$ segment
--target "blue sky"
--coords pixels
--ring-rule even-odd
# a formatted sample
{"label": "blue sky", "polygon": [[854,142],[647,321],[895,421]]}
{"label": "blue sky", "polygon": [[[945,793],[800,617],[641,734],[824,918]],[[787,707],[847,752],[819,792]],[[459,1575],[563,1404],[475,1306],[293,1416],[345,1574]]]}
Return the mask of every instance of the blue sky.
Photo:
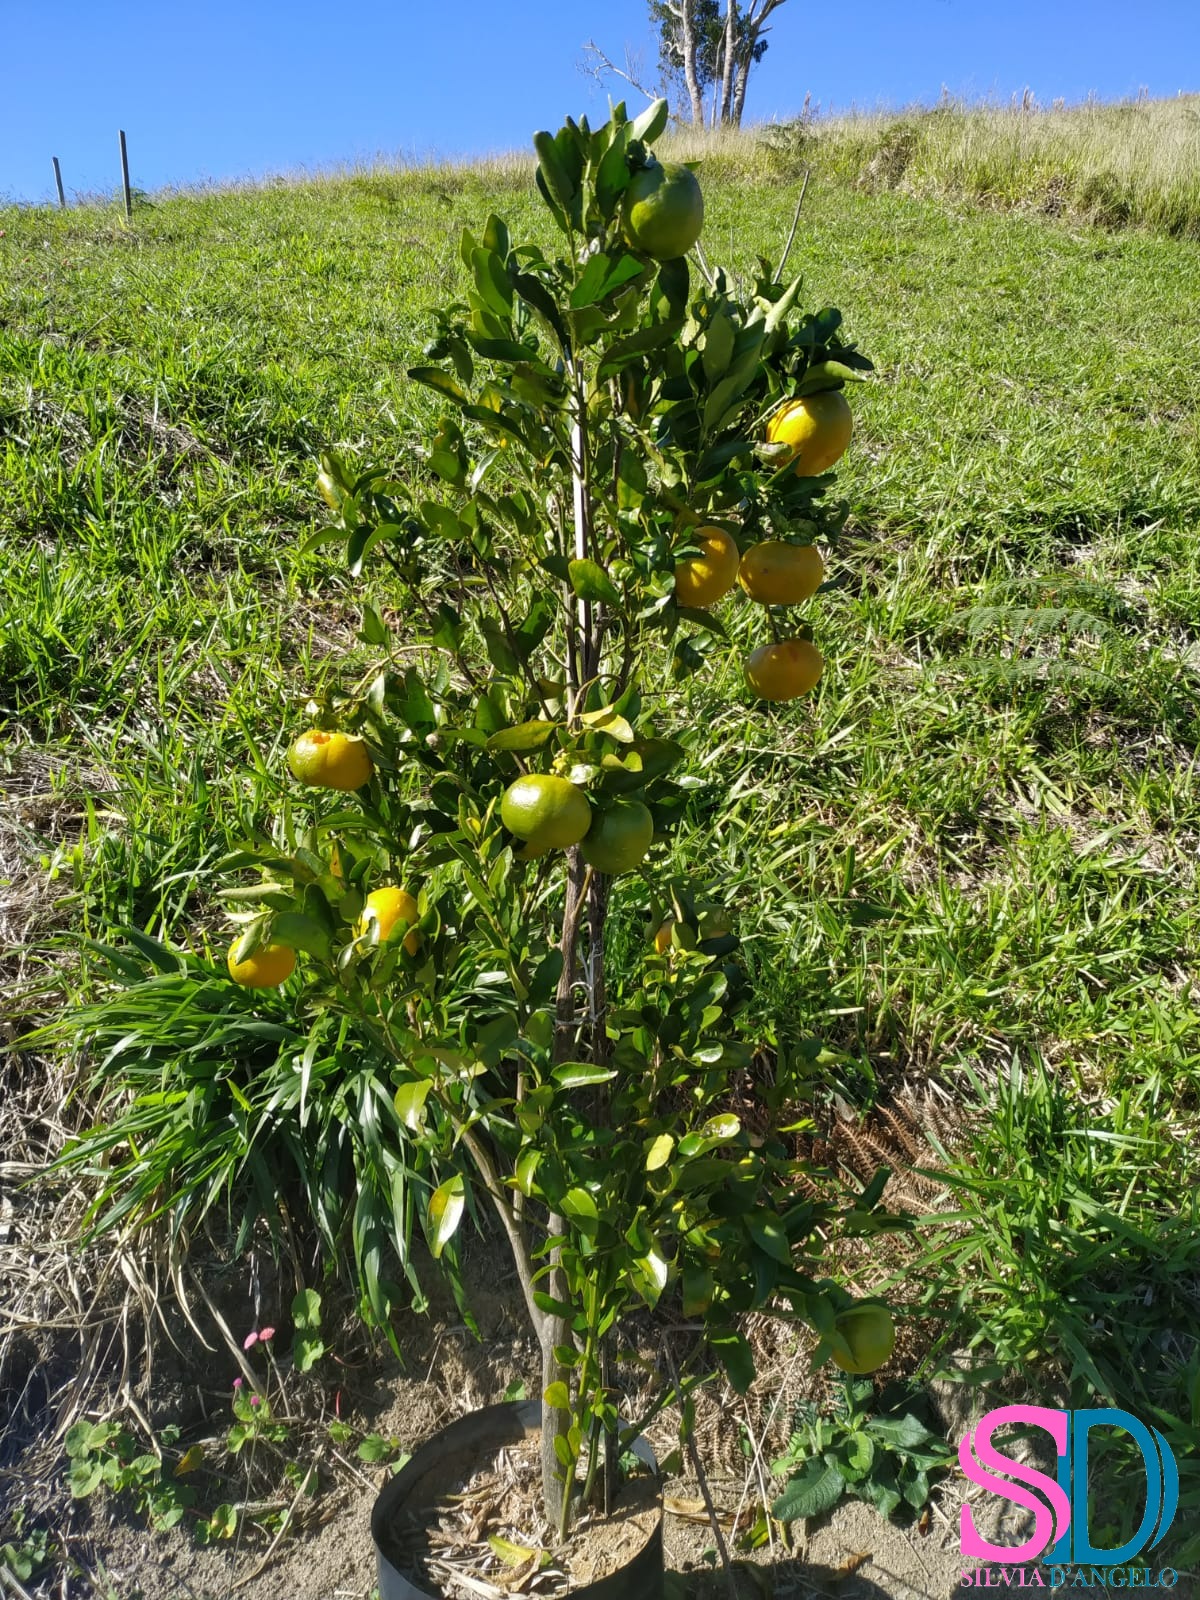
{"label": "blue sky", "polygon": [[[607,97],[578,68],[584,42],[593,36],[615,60],[638,48],[652,76],[656,55],[644,0],[567,0],[535,5],[513,0],[344,0],[194,0],[186,6],[157,0],[0,0],[0,31],[6,68],[0,95],[0,198],[37,201],[53,196],[52,154],[61,160],[67,192],[112,191],[119,181],[118,127],[127,130],[134,187],[145,188],[288,173],[387,158],[453,156],[525,147],[536,127],[557,127],[564,113],[603,112]],[[1154,97],[1200,90],[1200,2],[1193,0],[965,0],[790,0],[774,17],[770,50],[751,80],[746,115],[755,120],[795,113],[808,93],[825,109],[934,101],[944,84],[954,94],[1005,99],[1029,86],[1040,100],[1133,96],[1144,85]]]}

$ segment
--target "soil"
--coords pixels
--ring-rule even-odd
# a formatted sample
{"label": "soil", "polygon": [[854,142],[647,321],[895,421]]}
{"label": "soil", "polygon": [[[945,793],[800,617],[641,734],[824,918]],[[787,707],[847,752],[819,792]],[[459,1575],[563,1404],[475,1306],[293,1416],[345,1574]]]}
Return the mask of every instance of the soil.
{"label": "soil", "polygon": [[[493,1450],[489,1443],[486,1463],[477,1465],[482,1439],[457,1451],[441,1443],[428,1473],[414,1479],[409,1494],[394,1508],[379,1531],[391,1564],[419,1590],[471,1600],[501,1600],[506,1592],[554,1597],[605,1578],[631,1563],[656,1535],[661,1516],[657,1479],[649,1473],[628,1479],[618,1490],[610,1516],[583,1515],[564,1547],[542,1513],[540,1431],[535,1427],[512,1432],[512,1440]],[[430,1480],[435,1473],[439,1482],[436,1491]]]}
{"label": "soil", "polygon": [[[395,1469],[359,1460],[355,1444],[368,1431],[410,1452],[458,1418],[495,1402],[519,1384],[535,1395],[539,1356],[493,1240],[474,1240],[463,1252],[480,1338],[474,1337],[447,1296],[400,1328],[401,1356],[367,1345],[352,1324],[328,1330],[333,1348],[306,1380],[289,1370],[283,1322],[291,1285],[275,1282],[264,1261],[258,1277],[232,1264],[206,1277],[231,1328],[254,1326],[251,1290],[262,1292],[262,1318],[279,1323],[280,1371],[293,1418],[288,1460],[319,1463],[322,1484],[316,1498],[295,1495],[278,1462],[264,1456],[253,1466],[223,1450],[238,1359],[208,1327],[213,1347],[204,1350],[172,1312],[168,1290],[155,1308],[171,1327],[175,1349],[160,1338],[153,1368],[122,1345],[109,1370],[108,1388],[93,1386],[86,1414],[126,1416],[133,1400],[156,1431],[171,1421],[184,1425],[180,1448],[202,1442],[207,1456],[201,1504],[271,1498],[292,1517],[278,1539],[271,1523],[243,1516],[230,1543],[199,1548],[186,1524],[166,1534],[151,1532],[126,1495],[70,1499],[59,1430],[67,1421],[53,1376],[70,1352],[51,1349],[53,1324],[44,1328],[38,1369],[49,1376],[38,1418],[11,1415],[8,1433],[20,1456],[0,1460],[0,1545],[12,1535],[11,1510],[24,1503],[28,1526],[47,1528],[60,1552],[43,1573],[15,1587],[0,1567],[0,1594],[25,1600],[118,1600],[370,1600],[376,1581],[376,1554],[370,1530],[372,1508]],[[791,1527],[789,1548],[776,1544],[736,1559],[739,1596],[755,1600],[771,1593],[793,1600],[947,1600],[963,1586],[958,1523],[965,1481],[954,1469],[935,1492],[926,1516],[909,1528],[885,1521],[865,1503],[848,1499],[825,1517]],[[825,1400],[826,1375],[807,1376],[807,1346],[783,1323],[756,1317],[749,1328],[761,1377],[745,1398],[715,1383],[698,1395],[697,1440],[720,1523],[731,1549],[772,1486],[746,1451],[768,1464],[783,1447],[798,1399]],[[728,1600],[697,1481],[676,1474],[663,1482],[667,1600]],[[631,1360],[622,1362],[629,1415],[637,1415],[661,1382],[664,1341],[683,1359],[691,1334],[647,1321],[631,1333]],[[956,1442],[974,1413],[1020,1396],[991,1394],[980,1401],[963,1385],[942,1384],[928,1391],[945,1437]],[[1007,1502],[970,1491],[982,1536],[1012,1544],[1024,1530]],[[547,1543],[537,1527],[501,1504],[492,1531],[528,1546]],[[678,1449],[677,1417],[668,1411],[648,1429],[648,1441],[661,1462]],[[908,1323],[889,1376],[915,1369],[918,1356]],[[354,1441],[336,1447],[328,1432],[336,1411],[356,1429]],[[1176,1595],[1196,1595],[1191,1578],[1181,1574]],[[601,1546],[613,1539],[607,1526],[597,1530]],[[503,1589],[495,1569],[481,1580]],[[525,1477],[512,1457],[504,1470]],[[544,1588],[521,1591],[545,1600]]]}

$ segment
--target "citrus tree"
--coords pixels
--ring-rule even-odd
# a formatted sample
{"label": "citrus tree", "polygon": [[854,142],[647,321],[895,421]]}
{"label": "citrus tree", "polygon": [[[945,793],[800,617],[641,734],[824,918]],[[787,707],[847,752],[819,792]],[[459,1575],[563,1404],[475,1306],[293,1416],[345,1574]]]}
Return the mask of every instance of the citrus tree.
{"label": "citrus tree", "polygon": [[[784,1300],[821,1333],[823,1350],[863,1371],[859,1323],[845,1336],[848,1297],[820,1276],[816,1234],[838,1208],[801,1183],[783,1125],[812,1087],[812,1053],[782,1042],[770,1075],[751,1081],[755,1042],[738,1025],[747,987],[730,918],[705,884],[670,877],[661,843],[688,822],[687,731],[677,727],[680,681],[732,646],[715,606],[733,592],[752,610],[760,640],[743,664],[749,698],[788,703],[813,689],[824,665],[809,624],[797,616],[824,578],[816,541],[836,534],[846,510],[827,501],[828,470],[848,445],[851,417],[841,388],[870,365],[841,335],[838,311],[799,312],[800,279],[784,282],[767,261],[740,295],[724,271],[688,265],[704,219],[696,173],[652,158],[668,112],[662,100],[631,121],[621,105],[594,131],[584,119],[536,136],[537,185],[558,233],[554,251],[516,242],[496,215],[461,240],[467,297],[436,309],[434,336],[410,379],[431,391],[436,411],[416,469],[400,474],[326,455],[318,483],[332,516],[309,542],[342,544],[350,573],[364,585],[362,637],[375,657],[360,682],[315,704],[287,759],[298,790],[271,831],[224,864],[257,876],[226,891],[242,925],[227,958],[230,978],[246,988],[279,988],[308,1036],[240,1095],[230,1120],[257,1130],[287,1122],[294,1159],[320,1170],[321,1137],[303,1157],[305,1127],[327,1130],[331,1103],[356,1125],[354,1248],[368,1311],[385,1323],[398,1294],[382,1254],[385,1234],[411,1275],[410,1225],[419,1220],[433,1255],[454,1269],[456,1234],[470,1206],[495,1209],[542,1353],[543,1481],[548,1512],[565,1532],[577,1494],[600,1493],[620,1434],[610,1369],[613,1330],[632,1309],[676,1297],[738,1389],[754,1377],[740,1316]],[[609,904],[646,923],[639,957],[614,962]],[[344,1041],[385,1069],[350,1091]],[[309,1186],[322,1226],[339,1205],[337,1180]],[[849,1225],[868,1225],[878,1192],[860,1198]],[[873,1353],[887,1344],[882,1307],[869,1327]],[[737,1111],[739,1096],[762,1109],[751,1127]],[[160,1209],[176,1171],[151,1196]]]}

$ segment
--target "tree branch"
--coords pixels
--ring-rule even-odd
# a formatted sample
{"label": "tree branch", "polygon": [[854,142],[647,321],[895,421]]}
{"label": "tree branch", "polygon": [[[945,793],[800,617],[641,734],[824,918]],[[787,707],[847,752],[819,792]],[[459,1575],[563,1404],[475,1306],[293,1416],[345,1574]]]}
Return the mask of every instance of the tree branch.
{"label": "tree branch", "polygon": [[533,1270],[524,1233],[504,1193],[489,1152],[471,1128],[462,1128],[460,1135],[479,1172],[485,1188],[492,1200],[508,1237],[518,1277],[532,1324],[540,1342],[545,1316],[533,1299]]}
{"label": "tree branch", "polygon": [[605,74],[610,74],[626,82],[639,93],[652,101],[658,98],[657,93],[644,85],[635,74],[633,62],[627,50],[626,55],[626,66],[624,70],[617,66],[592,40],[588,40],[582,48],[594,58],[591,62],[585,61],[580,64],[580,71],[600,82]]}

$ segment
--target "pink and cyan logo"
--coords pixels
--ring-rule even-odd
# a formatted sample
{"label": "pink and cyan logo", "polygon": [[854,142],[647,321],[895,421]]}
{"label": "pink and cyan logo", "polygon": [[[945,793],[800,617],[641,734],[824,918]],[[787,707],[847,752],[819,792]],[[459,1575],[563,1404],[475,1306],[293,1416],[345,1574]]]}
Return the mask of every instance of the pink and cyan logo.
{"label": "pink and cyan logo", "polygon": [[[1068,1411],[1028,1405],[1013,1405],[989,1410],[959,1444],[959,1463],[970,1481],[1034,1515],[1034,1532],[1018,1546],[997,1546],[981,1538],[970,1506],[963,1504],[960,1519],[960,1547],[963,1555],[1003,1563],[1019,1563],[1041,1557],[1053,1543],[1047,1561],[1115,1565],[1131,1560],[1147,1547],[1154,1549],[1169,1529],[1178,1506],[1178,1469],[1168,1442],[1157,1429],[1150,1428],[1124,1410],[1109,1408]],[[1111,1550],[1097,1550],[1091,1543],[1088,1519],[1088,1436],[1092,1427],[1119,1427],[1127,1431],[1140,1447],[1147,1483],[1146,1508],[1136,1534],[1124,1544]],[[1058,1460],[1057,1480],[1000,1452],[991,1441],[996,1430],[1010,1424],[1043,1428],[1054,1438]]]}

